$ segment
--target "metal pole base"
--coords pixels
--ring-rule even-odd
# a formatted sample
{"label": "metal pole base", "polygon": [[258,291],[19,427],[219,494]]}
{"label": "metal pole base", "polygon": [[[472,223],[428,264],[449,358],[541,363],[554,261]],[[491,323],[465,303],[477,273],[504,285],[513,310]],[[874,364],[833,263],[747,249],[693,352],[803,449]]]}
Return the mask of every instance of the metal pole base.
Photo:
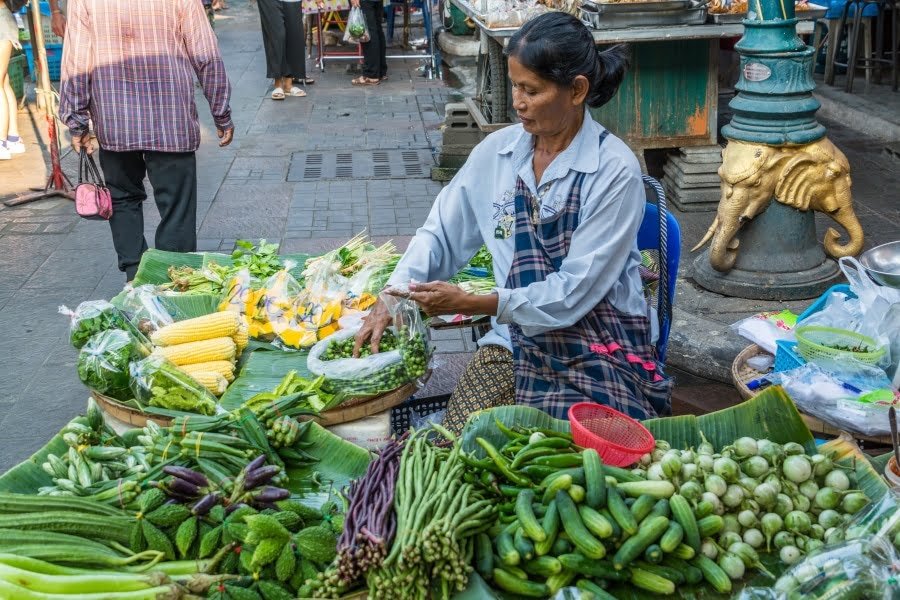
{"label": "metal pole base", "polygon": [[789,207],[773,200],[766,210],[743,227],[738,235],[739,242],[737,257],[733,268],[726,273],[715,270],[710,263],[708,250],[695,260],[693,277],[696,283],[707,290],[727,296],[763,300],[795,300],[815,298],[842,278],[836,262],[826,257],[817,238],[814,214]]}
{"label": "metal pole base", "polygon": [[818,266],[810,269],[788,273],[773,273],[762,270],[756,271],[735,268],[727,273],[718,272],[711,267],[709,261],[709,251],[705,250],[695,261],[693,277],[696,283],[705,289],[725,296],[760,300],[781,301],[798,300],[816,298],[841,280],[842,276],[836,262],[827,258]]}

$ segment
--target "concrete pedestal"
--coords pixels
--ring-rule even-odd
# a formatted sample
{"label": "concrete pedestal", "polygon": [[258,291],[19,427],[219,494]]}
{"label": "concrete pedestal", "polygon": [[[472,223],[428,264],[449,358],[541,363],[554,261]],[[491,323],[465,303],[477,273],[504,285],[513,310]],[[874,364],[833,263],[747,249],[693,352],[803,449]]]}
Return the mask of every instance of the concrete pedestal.
{"label": "concrete pedestal", "polygon": [[738,236],[740,243],[734,268],[727,273],[718,272],[710,265],[708,249],[696,259],[694,265],[694,280],[705,289],[728,296],[765,300],[797,300],[817,297],[840,279],[840,273],[836,262],[826,257],[816,234],[814,213],[796,210],[773,200],[769,207],[759,216],[743,227]]}

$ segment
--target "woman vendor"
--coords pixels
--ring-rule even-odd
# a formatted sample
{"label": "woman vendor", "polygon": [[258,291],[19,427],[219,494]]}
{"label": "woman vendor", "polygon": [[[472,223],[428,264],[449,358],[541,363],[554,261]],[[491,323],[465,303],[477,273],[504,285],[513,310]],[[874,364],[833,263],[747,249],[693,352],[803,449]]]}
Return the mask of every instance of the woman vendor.
{"label": "woman vendor", "polygon": [[[514,106],[520,123],[495,132],[478,145],[453,180],[441,191],[424,226],[418,230],[388,283],[429,282],[410,285],[411,296],[429,316],[455,314],[492,315],[492,331],[485,335],[451,398],[443,425],[459,432],[471,412],[513,402],[542,409],[557,418],[565,418],[572,403],[589,400],[608,405],[640,420],[669,413],[671,380],[664,376],[654,348],[648,305],[643,294],[636,240],[646,201],[639,163],[628,146],[595,121],[586,107],[601,107],[615,95],[627,66],[625,50],[619,45],[599,53],[590,32],[575,16],[553,11],[527,22],[510,40],[506,51]],[[472,295],[445,281],[466,265],[484,243],[492,255],[495,278],[504,284],[489,295]],[[385,304],[376,303],[357,336],[357,348],[371,338],[373,352],[391,319]]]}

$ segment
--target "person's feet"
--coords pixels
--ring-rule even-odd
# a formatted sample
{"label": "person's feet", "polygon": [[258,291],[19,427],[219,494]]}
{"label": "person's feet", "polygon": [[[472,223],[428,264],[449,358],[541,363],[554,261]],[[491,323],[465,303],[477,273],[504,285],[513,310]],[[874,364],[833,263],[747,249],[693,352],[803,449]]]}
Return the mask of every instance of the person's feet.
{"label": "person's feet", "polygon": [[372,86],[381,84],[381,79],[374,78],[370,78],[363,76],[361,76],[356,78],[351,81],[352,85],[361,86]]}
{"label": "person's feet", "polygon": [[0,160],[10,160],[12,157],[10,150],[3,145],[0,145]]}

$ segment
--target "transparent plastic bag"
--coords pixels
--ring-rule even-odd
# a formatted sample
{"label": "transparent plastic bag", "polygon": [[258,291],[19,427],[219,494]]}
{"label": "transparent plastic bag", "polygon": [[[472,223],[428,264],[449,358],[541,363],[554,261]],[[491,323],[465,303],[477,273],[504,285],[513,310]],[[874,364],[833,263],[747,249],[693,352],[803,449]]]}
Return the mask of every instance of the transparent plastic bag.
{"label": "transparent plastic bag", "polygon": [[144,285],[136,287],[128,287],[119,307],[136,327],[145,335],[149,335],[162,327],[183,319],[184,315],[179,314],[164,303],[157,293],[155,285]]}
{"label": "transparent plastic bag", "polygon": [[852,540],[872,536],[882,539],[886,539],[892,542],[895,550],[900,551],[900,488],[891,488],[876,502],[870,503],[856,514],[847,526],[844,532],[845,539]]}
{"label": "transparent plastic bag", "polygon": [[95,333],[112,329],[123,329],[135,334],[139,340],[146,343],[146,338],[133,327],[123,312],[106,300],[95,300],[80,303],[74,311],[65,306],[60,306],[58,312],[70,318],[70,341],[75,348],[81,349]]}
{"label": "transparent plastic bag", "polygon": [[372,355],[365,346],[359,358],[348,358],[351,354],[358,328],[341,330],[312,347],[307,362],[307,367],[313,374],[325,376],[329,385],[336,393],[345,397],[371,397],[392,391],[407,383],[414,382],[421,385],[428,368],[430,352],[426,339],[427,332],[416,305],[410,300],[383,295],[382,299],[386,302],[393,318],[393,324],[385,333],[381,342],[381,352]]}
{"label": "transparent plastic bag", "polygon": [[298,349],[311,346],[316,341],[315,332],[310,335],[308,329],[303,321],[304,307],[304,290],[289,271],[294,265],[289,261],[283,270],[276,273],[265,282],[262,303],[264,315],[275,337],[275,344],[287,349]]}
{"label": "transparent plastic bag", "polygon": [[210,415],[225,411],[218,406],[214,396],[204,387],[172,363],[161,356],[151,355],[130,365],[130,387],[136,399],[151,406],[172,410]]}
{"label": "transparent plastic bag", "polygon": [[133,396],[129,388],[130,373],[129,366],[132,361],[142,359],[145,355],[146,348],[127,331],[120,329],[113,329],[100,332],[91,337],[79,352],[77,360],[77,370],[79,378],[85,386],[101,394],[120,400],[128,400]]}
{"label": "transparent plastic bag", "polygon": [[366,43],[370,41],[370,34],[361,9],[357,6],[351,8],[346,26],[345,33],[343,41],[349,43]]}
{"label": "transparent plastic bag", "polygon": [[741,600],[797,600],[817,598],[857,598],[869,600],[891,600],[900,590],[892,575],[893,566],[897,560],[897,553],[890,544],[877,537],[868,537],[827,546],[803,559],[784,573],[771,588],[747,588],[737,597]]}
{"label": "transparent plastic bag", "polygon": [[861,401],[866,395],[889,387],[890,383],[882,369],[847,358],[842,364],[836,364],[827,369],[817,363],[807,363],[795,369],[768,375],[767,379],[777,385],[781,385],[802,412],[814,416],[835,427],[864,435],[874,436],[889,433],[888,412],[891,402],[871,402]]}

